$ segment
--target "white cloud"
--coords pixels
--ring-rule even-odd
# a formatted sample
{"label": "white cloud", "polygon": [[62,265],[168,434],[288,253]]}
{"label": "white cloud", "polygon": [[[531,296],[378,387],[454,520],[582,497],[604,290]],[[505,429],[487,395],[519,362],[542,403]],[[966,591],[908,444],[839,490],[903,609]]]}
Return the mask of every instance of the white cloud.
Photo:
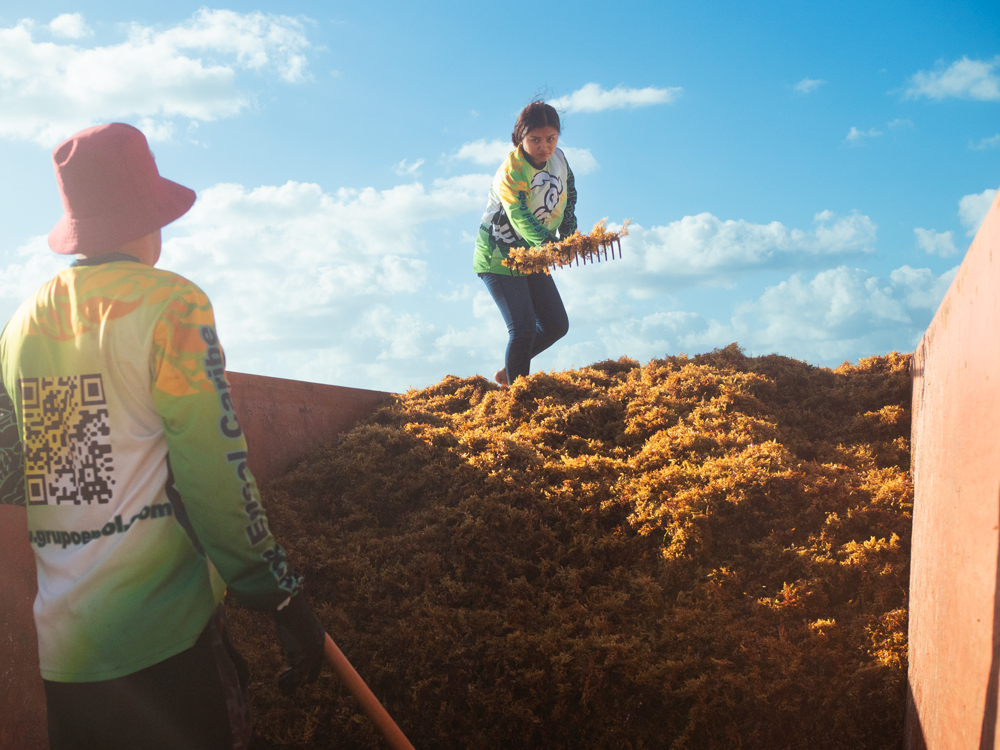
{"label": "white cloud", "polygon": [[[295,264],[314,265],[335,262],[351,263],[367,257],[385,258],[417,255],[423,248],[414,231],[421,223],[479,210],[490,181],[489,175],[465,175],[434,182],[430,191],[418,183],[397,186],[387,190],[343,188],[329,195],[317,184],[290,182],[280,186],[264,186],[249,190],[239,185],[221,184],[203,191],[193,209],[177,223],[191,235],[187,240],[175,240],[182,246],[193,245],[195,236],[206,243],[190,255],[191,259],[218,256],[217,260],[240,257],[247,242],[262,250],[280,246],[285,262],[294,259]],[[279,245],[271,245],[273,237],[281,237]],[[253,241],[256,235],[268,235],[264,239]]]}
{"label": "white cloud", "polygon": [[679,311],[652,312],[640,318],[628,318],[614,321],[598,330],[598,335],[605,347],[610,351],[619,350],[629,352],[629,356],[645,359],[663,355],[669,351],[678,352],[677,343],[693,330],[701,329],[705,323],[699,314]]}
{"label": "white cloud", "polygon": [[404,360],[417,357],[422,353],[421,338],[434,332],[434,326],[423,321],[418,315],[393,309],[384,304],[376,304],[364,314],[361,325],[357,326],[353,332],[356,337],[363,340],[373,338],[380,342],[381,350],[377,359],[386,360]]}
{"label": "white cloud", "polygon": [[93,34],[93,32],[84,20],[82,14],[78,13],[70,14],[66,13],[58,16],[51,21],[48,25],[51,33],[55,36],[73,39],[79,39]]}
{"label": "white cloud", "polygon": [[[283,376],[317,378],[317,361],[339,368],[322,376],[322,381],[360,385],[365,377],[389,377],[392,371],[381,369],[387,360],[419,360],[418,352],[434,352],[435,323],[420,309],[424,298],[437,305],[428,286],[428,258],[435,250],[420,229],[429,222],[479,213],[491,176],[474,174],[436,181],[426,188],[418,182],[380,191],[373,189],[324,191],[319,185],[293,182],[250,189],[234,184],[219,184],[201,192],[192,210],[169,229],[173,237],[165,242],[161,266],[187,276],[203,287],[215,303],[220,332],[234,369],[278,374],[273,368],[285,368]],[[377,387],[400,387],[384,380]]]}
{"label": "white cloud", "polygon": [[491,375],[502,362],[503,346],[508,336],[506,327],[493,299],[480,281],[476,279],[475,293],[472,287],[468,288],[474,322],[463,319],[453,319],[448,321],[445,332],[434,340],[435,353],[433,358],[442,359],[457,351],[472,358],[481,352],[485,353],[485,368],[479,371]]}
{"label": "white cloud", "polygon": [[909,127],[913,127],[914,125],[910,119],[906,118],[897,118],[887,123],[888,128]]}
{"label": "white cloud", "polygon": [[[631,271],[627,272],[623,279],[611,264],[600,263],[600,267],[592,266],[583,266],[573,267],[572,272],[556,271],[558,286],[566,308],[573,311],[574,326],[579,323],[590,324],[601,324],[618,319],[635,307],[631,301],[622,299],[623,291],[631,288],[628,281]],[[617,258],[614,263],[619,264]]]}
{"label": "white cloud", "polygon": [[[956,267],[939,276],[928,270],[902,266],[884,280],[860,269],[842,266],[817,273],[809,279],[798,273],[766,289],[757,299],[715,308],[722,315],[710,317],[687,310],[644,309],[638,313],[629,309],[629,304],[606,304],[605,317],[591,336],[556,353],[555,358],[561,367],[570,365],[571,351],[586,351],[590,360],[625,355],[641,360],[684,352],[692,354],[738,342],[752,354],[778,353],[820,365],[835,366],[846,360],[891,351],[910,351],[916,346],[957,271]],[[572,328],[585,320],[579,299],[570,295],[567,302]],[[595,351],[594,338],[601,344]]]}
{"label": "white cloud", "polygon": [[859,131],[856,127],[852,126],[846,138],[848,142],[854,145],[858,145],[866,138],[877,137],[884,134],[873,127],[867,131]]}
{"label": "white cloud", "polygon": [[[476,223],[490,175],[473,173],[424,185],[412,183],[385,190],[324,190],[320,185],[291,182],[254,188],[222,183],[202,191],[192,211],[168,229],[161,266],[192,278],[210,294],[232,370],[396,391],[437,382],[445,373],[490,375],[500,366],[507,334],[500,314],[481,282],[468,272],[467,241],[460,256],[443,244],[437,221]],[[757,354],[776,351],[821,365],[914,345],[952,277],[903,266],[884,280],[845,266],[808,277],[798,273],[741,304],[726,292],[700,311],[682,308],[667,291],[677,285],[718,284],[751,270],[806,265],[873,249],[876,227],[866,215],[838,216],[824,210],[808,232],[771,224],[721,220],[706,213],[647,230],[639,227],[627,239],[623,259],[556,272],[559,288],[570,314],[571,334],[533,364],[534,370],[584,365],[599,359],[626,355],[640,359],[685,351],[692,354],[736,341]],[[38,237],[0,261],[0,302],[7,314],[66,262]],[[635,288],[655,290],[655,295],[631,295]]]}
{"label": "white cloud", "polygon": [[473,287],[467,283],[463,283],[455,288],[450,292],[446,294],[440,292],[436,294],[436,299],[446,302],[454,302],[473,298]]}
{"label": "white cloud", "polygon": [[1000,101],[1000,78],[997,74],[997,69],[1000,65],[1000,55],[990,60],[971,60],[964,55],[960,60],[954,62],[946,68],[942,61],[937,64],[934,71],[928,72],[920,71],[910,78],[910,86],[904,94],[909,98],[925,97],[938,100],[952,97],[985,101]]}
{"label": "white cloud", "polygon": [[425,161],[422,157],[409,165],[407,158],[395,165],[395,171],[399,176],[408,175],[412,176],[417,174]]}
{"label": "white cloud", "polygon": [[[892,351],[910,351],[916,346],[953,277],[957,267],[937,277],[927,269],[915,269],[905,266],[893,272],[886,281],[863,270],[842,266],[821,272],[806,282],[798,273],[765,291],[757,301],[739,306],[729,325],[706,326],[705,334],[712,334],[715,341],[737,340],[757,354],[776,352],[818,364],[835,365],[845,360]],[[698,335],[689,334],[688,343],[698,342]]]}
{"label": "white cloud", "polygon": [[912,324],[907,306],[894,296],[893,286],[861,270],[842,267],[820,272],[811,281],[804,281],[798,273],[775,286],[769,287],[756,302],[742,306],[735,317],[736,327],[751,331],[750,338],[755,351],[774,351],[796,356],[790,352],[809,352],[805,357],[808,361],[839,359],[839,352],[864,351],[882,353],[888,350],[886,344],[875,343],[885,331],[895,332]]}
{"label": "white cloud", "polygon": [[475,318],[485,320],[493,319],[497,309],[493,299],[489,292],[484,289],[480,288],[473,298],[473,314]]}
{"label": "white cloud", "polygon": [[811,79],[806,77],[793,86],[796,91],[802,94],[806,94],[810,93],[826,83],[826,81],[822,79]]}
{"label": "white cloud", "polygon": [[977,144],[970,146],[975,150],[983,150],[989,148],[995,148],[1000,147],[1000,133],[999,133],[991,137],[983,137]]}
{"label": "white cloud", "polygon": [[592,173],[598,169],[599,165],[589,149],[580,149],[571,147],[561,146],[561,147],[574,174],[580,175]]}
{"label": "white cloud", "polygon": [[[453,159],[471,161],[475,163],[496,168],[501,164],[513,148],[510,142],[497,139],[491,141],[479,140],[463,144],[452,157]],[[560,145],[571,167],[575,174],[588,174],[597,170],[599,166],[589,149],[576,148]]]}
{"label": "white cloud", "polygon": [[34,236],[18,249],[0,255],[0,319],[7,321],[20,304],[31,295],[43,284],[69,263],[65,256],[58,255],[51,251],[47,242],[47,235]]}
{"label": "white cloud", "polygon": [[874,251],[877,227],[868,216],[857,214],[838,217],[829,210],[815,214],[813,231],[786,228],[782,223],[757,224],[741,220],[722,220],[707,212],[648,229],[633,225],[623,244],[625,265],[636,266],[630,271],[637,272],[636,289],[640,295],[647,284],[659,284],[662,280],[674,284],[699,280],[703,283],[724,284],[748,269],[780,266],[791,262],[793,258],[832,256],[859,252],[866,253]]}
{"label": "white cloud", "polygon": [[127,39],[119,44],[89,48],[76,45],[33,41],[32,23],[27,20],[0,30],[0,136],[31,140],[49,146],[79,129],[101,121],[182,117],[201,122],[236,115],[252,105],[254,96],[239,85],[239,71],[274,72],[288,83],[306,79],[304,51],[310,47],[301,20],[288,17],[202,8],[182,24],[161,31],[135,24],[128,27]]}
{"label": "white cloud", "polygon": [[957,253],[958,249],[955,245],[952,231],[942,232],[937,232],[931,229],[915,228],[914,232],[916,236],[917,245],[927,253],[947,257],[951,256]]}
{"label": "white cloud", "polygon": [[900,299],[912,311],[924,310],[934,312],[940,304],[949,286],[957,271],[957,266],[937,277],[928,269],[915,269],[905,265],[890,273],[890,280]]}
{"label": "white cloud", "polygon": [[501,164],[513,147],[510,142],[497,139],[490,141],[482,139],[469,143],[463,144],[454,156],[455,159],[471,161],[478,164],[496,167]]}
{"label": "white cloud", "polygon": [[568,96],[560,97],[549,102],[555,108],[569,112],[596,112],[610,109],[631,108],[672,103],[679,97],[683,89],[679,87],[660,88],[650,87],[641,89],[629,88],[620,85],[609,91],[602,89],[598,83],[588,83]]}
{"label": "white cloud", "polygon": [[132,38],[148,39],[156,43],[161,42],[173,50],[189,49],[228,54],[235,57],[238,66],[253,70],[276,69],[284,80],[291,82],[305,81],[307,61],[303,53],[310,45],[305,35],[303,21],[292,17],[269,15],[258,12],[243,14],[226,10],[211,10],[203,8],[194,14],[191,20],[158,34],[149,29],[132,25]]}
{"label": "white cloud", "polygon": [[171,121],[158,121],[152,118],[141,118],[136,124],[136,127],[143,132],[149,142],[169,142],[173,140],[173,136],[175,132],[175,124]]}
{"label": "white cloud", "polygon": [[967,229],[967,236],[975,236],[997,194],[997,189],[986,189],[982,193],[966,195],[959,200],[959,215],[961,222]]}

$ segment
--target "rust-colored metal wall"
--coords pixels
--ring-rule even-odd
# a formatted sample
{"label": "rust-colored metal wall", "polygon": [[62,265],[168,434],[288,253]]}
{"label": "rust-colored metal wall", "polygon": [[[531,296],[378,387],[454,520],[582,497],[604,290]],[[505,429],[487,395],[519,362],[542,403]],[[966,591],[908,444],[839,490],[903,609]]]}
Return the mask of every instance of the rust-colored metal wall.
{"label": "rust-colored metal wall", "polygon": [[251,472],[258,482],[266,482],[281,475],[313,448],[326,442],[372,412],[378,404],[389,397],[390,393],[230,372],[227,376],[237,413],[248,443],[248,462]]}
{"label": "rust-colored metal wall", "polygon": [[915,496],[910,587],[909,674],[910,697],[904,746],[909,750],[983,750],[997,746],[998,671],[1000,667],[1000,593],[998,589],[1000,521],[1000,197],[999,193],[914,356],[912,449]]}
{"label": "rust-colored metal wall", "polygon": [[[248,443],[248,461],[252,472],[260,483],[276,478],[312,449],[352,426],[391,394],[382,392],[325,385],[231,372],[228,376],[235,407]],[[0,674],[0,750],[46,750],[48,746],[44,692],[38,668],[37,644],[32,614],[32,606],[37,588],[33,553],[28,543],[25,509],[0,505]]]}
{"label": "rust-colored metal wall", "polygon": [[38,654],[32,610],[36,587],[34,556],[28,542],[25,508],[0,505],[0,617],[0,749],[41,750],[47,747],[45,699],[38,667]]}

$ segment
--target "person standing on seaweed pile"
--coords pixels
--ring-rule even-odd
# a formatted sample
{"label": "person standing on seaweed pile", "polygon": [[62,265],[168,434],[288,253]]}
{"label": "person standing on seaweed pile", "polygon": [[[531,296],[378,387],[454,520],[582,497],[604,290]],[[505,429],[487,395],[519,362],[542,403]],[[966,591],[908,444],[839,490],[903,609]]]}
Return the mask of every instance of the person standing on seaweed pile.
{"label": "person standing on seaweed pile", "polygon": [[0,336],[0,503],[27,505],[28,536],[36,557],[38,592],[34,606],[51,750],[231,750],[248,748],[251,734],[247,666],[230,642],[222,601],[226,587],[247,607],[272,612],[291,667],[278,680],[284,692],[319,676],[326,633],[301,593],[302,578],[290,569],[268,526],[255,482],[247,467],[247,448],[225,377],[224,358],[208,296],[182,276],[154,268],[161,254],[161,228],[190,210],[195,192],[160,176],[144,135],[129,125],[114,123],[84,130],[57,146],[52,155],[65,214],[48,237],[53,251],[78,257],[19,308]]}
{"label": "person standing on seaweed pile", "polygon": [[574,177],[563,152],[557,146],[561,128],[558,112],[544,101],[535,101],[523,109],[517,118],[512,135],[514,147],[496,173],[490,189],[486,211],[483,215],[475,247],[473,269],[485,283],[507,325],[509,336],[504,365],[494,377],[503,387],[512,384],[517,377],[529,375],[531,359],[565,335],[568,330],[568,318],[554,281],[548,273],[523,274],[502,264],[512,247],[537,247],[573,234],[576,230]]}

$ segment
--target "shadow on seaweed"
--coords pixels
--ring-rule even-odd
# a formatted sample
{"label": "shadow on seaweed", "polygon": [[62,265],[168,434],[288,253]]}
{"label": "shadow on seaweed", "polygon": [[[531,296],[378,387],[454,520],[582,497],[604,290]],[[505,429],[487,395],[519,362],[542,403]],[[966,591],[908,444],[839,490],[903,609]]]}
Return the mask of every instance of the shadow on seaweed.
{"label": "shadow on seaweed", "polygon": [[[671,357],[644,365],[623,359],[563,373],[539,373],[504,393],[480,379],[447,378],[435,387],[407,394],[267,490],[266,506],[277,536],[288,545],[289,559],[307,574],[307,593],[345,653],[417,747],[624,750],[812,747],[816,750],[885,750],[900,738],[905,690],[905,606],[911,493],[906,480],[909,380],[903,355],[875,358],[834,373],[783,358],[748,358],[735,346],[698,361]],[[381,745],[331,676],[292,701],[277,695],[272,682],[282,660],[262,622],[261,637],[247,652],[261,681],[254,685],[261,734],[254,750],[289,747],[373,750]],[[625,518],[645,508],[647,532]]]}

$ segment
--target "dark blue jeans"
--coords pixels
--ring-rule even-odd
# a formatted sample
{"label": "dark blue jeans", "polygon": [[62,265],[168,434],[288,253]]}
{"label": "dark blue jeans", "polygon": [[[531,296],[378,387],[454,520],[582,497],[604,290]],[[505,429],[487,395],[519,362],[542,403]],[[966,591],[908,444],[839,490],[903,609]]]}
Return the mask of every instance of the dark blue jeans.
{"label": "dark blue jeans", "polygon": [[501,313],[509,331],[509,339],[505,357],[505,366],[508,382],[511,386],[518,376],[528,376],[530,369],[530,360],[566,334],[568,330],[568,318],[560,296],[551,275],[539,273],[522,276],[511,276],[489,273],[480,274]]}

